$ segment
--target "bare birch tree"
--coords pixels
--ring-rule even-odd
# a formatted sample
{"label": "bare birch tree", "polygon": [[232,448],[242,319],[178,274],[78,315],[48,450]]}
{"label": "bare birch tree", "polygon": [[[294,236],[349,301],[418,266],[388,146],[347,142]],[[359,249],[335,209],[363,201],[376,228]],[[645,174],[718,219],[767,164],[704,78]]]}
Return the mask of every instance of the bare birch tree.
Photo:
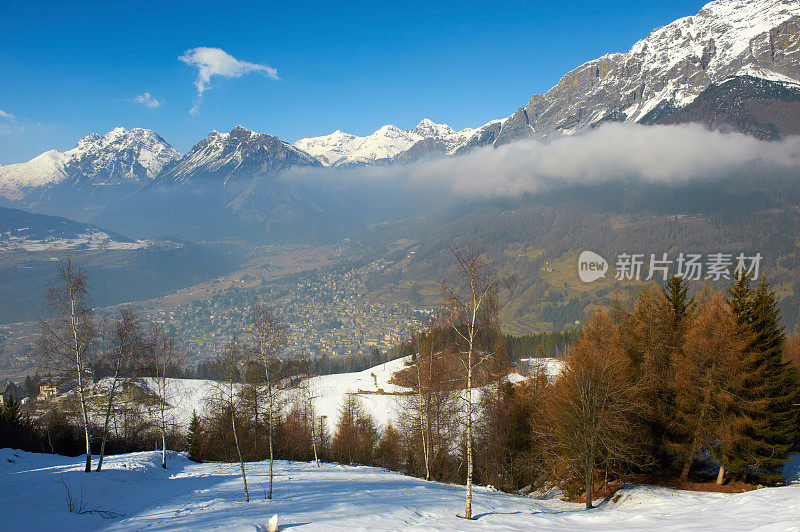
{"label": "bare birch tree", "polygon": [[236,413],[238,406],[238,394],[235,383],[241,380],[241,376],[245,369],[246,359],[245,354],[238,344],[236,336],[227,343],[217,361],[217,362],[225,377],[225,381],[220,388],[223,409],[229,410],[232,432],[240,466],[246,503],[250,501],[244,462],[237,432],[236,419]]}
{"label": "bare birch tree", "polygon": [[253,307],[251,311],[252,324],[251,329],[251,334],[253,338],[255,353],[264,367],[267,399],[267,414],[269,453],[269,483],[267,499],[272,499],[273,483],[274,477],[273,472],[274,460],[273,445],[275,408],[274,385],[274,370],[278,360],[278,354],[285,342],[286,327],[264,303],[257,302]]}
{"label": "bare birch tree", "polygon": [[419,434],[424,471],[426,480],[438,480],[441,475],[441,465],[452,448],[452,443],[457,433],[457,421],[459,414],[458,394],[456,390],[460,384],[462,378],[453,379],[452,364],[449,364],[449,352],[435,349],[433,326],[429,334],[418,336],[414,341],[417,348],[416,358],[411,367],[412,373],[408,385],[415,389],[415,393],[406,396],[401,422],[405,431],[411,435]]}
{"label": "bare birch tree", "polygon": [[315,463],[318,468],[320,467],[319,462],[317,446],[316,423],[315,419],[316,417],[313,401],[316,397],[312,388],[312,372],[308,364],[301,386],[301,391],[304,408],[304,414],[306,418],[306,424],[310,426],[311,443],[314,456]]}
{"label": "bare birch tree", "polygon": [[142,342],[140,321],[132,306],[123,306],[120,312],[119,318],[112,323],[108,332],[111,340],[111,345],[106,355],[109,363],[113,368],[113,375],[109,383],[108,392],[99,458],[96,471],[101,471],[104,457],[104,453],[117,386],[124,370],[133,362]]}
{"label": "bare birch tree", "polygon": [[168,374],[175,368],[179,366],[181,360],[174,347],[173,339],[158,323],[152,322],[146,338],[144,362],[146,371],[154,381],[157,404],[155,410],[155,415],[161,438],[162,462],[162,468],[166,469],[166,446],[167,424],[167,412],[172,408],[168,386]]}
{"label": "bare birch tree", "polygon": [[50,307],[57,315],[49,321],[42,320],[40,324],[41,334],[39,349],[41,358],[49,370],[68,378],[71,374],[76,380],[76,387],[80,405],[85,438],[86,459],[85,472],[91,472],[92,457],[91,453],[90,428],[87,400],[87,373],[92,351],[97,335],[93,314],[89,301],[86,276],[68,257],[60,259],[57,280],[51,283],[47,292],[47,301]]}
{"label": "bare birch tree", "polygon": [[455,259],[456,274],[454,283],[442,282],[445,309],[450,325],[462,342],[457,357],[464,367],[466,392],[464,417],[466,429],[466,449],[467,467],[465,512],[463,518],[472,520],[473,442],[473,376],[477,366],[492,357],[493,353],[480,352],[477,348],[479,332],[484,322],[485,312],[491,308],[500,282],[492,276],[490,263],[483,253],[473,243],[465,247],[451,249]]}

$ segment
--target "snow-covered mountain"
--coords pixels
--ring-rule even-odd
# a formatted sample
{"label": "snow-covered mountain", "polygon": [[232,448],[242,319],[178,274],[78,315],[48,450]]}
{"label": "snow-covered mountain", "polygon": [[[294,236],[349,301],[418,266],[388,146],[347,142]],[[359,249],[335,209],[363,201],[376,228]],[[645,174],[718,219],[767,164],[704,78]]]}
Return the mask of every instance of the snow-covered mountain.
{"label": "snow-covered mountain", "polygon": [[[625,121],[649,124],[698,121],[712,127],[729,128],[770,139],[797,132],[800,119],[800,104],[794,96],[800,88],[800,0],[717,0],[704,6],[698,14],[682,18],[655,30],[624,53],[607,54],[573,69],[544,95],[535,95],[509,117],[459,131],[426,119],[408,131],[389,124],[364,137],[337,130],[329,135],[301,139],[292,144],[267,134],[257,134],[239,125],[229,133],[212,132],[182,157],[152,130],[116,128],[102,136],[92,134],[79,141],[75,148],[65,152],[49,151],[26,163],[0,166],[0,196],[33,206],[62,201],[62,185],[83,192],[88,185],[95,191],[112,189],[95,202],[98,209],[108,206],[111,196],[122,197],[114,186],[130,184],[135,191],[150,182],[166,186],[184,183],[213,183],[245,185],[255,178],[295,167],[335,166],[344,167],[406,163],[428,157],[460,154],[478,146],[495,145],[530,136],[577,133],[607,121]],[[734,77],[739,82],[723,85]]]}
{"label": "snow-covered mountain", "polygon": [[796,0],[717,0],[704,6],[697,15],[682,18],[655,30],[625,53],[608,54],[579,66],[565,75],[556,86],[543,95],[536,95],[507,119],[495,134],[486,136],[483,144],[497,144],[532,135],[546,135],[553,132],[574,133],[606,121],[649,122],[656,115],[662,115],[688,105],[712,84],[720,83],[732,76],[747,75],[782,83],[797,83],[800,79],[800,3]]}
{"label": "snow-covered mountain", "polygon": [[472,136],[477,131],[469,128],[456,132],[448,125],[435,123],[426,117],[413,129],[403,130],[393,125],[385,125],[369,135],[361,137],[338,130],[328,135],[301,139],[294,143],[296,147],[314,156],[325,166],[360,166],[382,164],[387,164],[419,142],[429,139],[435,140],[445,152],[449,152]]}
{"label": "snow-covered mountain", "polygon": [[25,163],[0,166],[0,195],[13,200],[22,199],[28,191],[59,184],[78,187],[89,186],[103,187],[128,184],[137,185],[153,180],[164,167],[180,157],[179,153],[163,139],[151,130],[136,128],[129,130],[118,127],[101,136],[93,133],[80,140],[75,148],[62,152],[54,150],[48,151]]}
{"label": "snow-covered mountain", "polygon": [[308,154],[277,137],[266,134],[259,134],[238,125],[229,133],[212,132],[204,139],[198,143],[184,156],[174,164],[165,169],[156,181],[160,184],[215,182],[225,184],[242,179],[247,179],[293,167],[309,167],[320,166],[319,162]]}

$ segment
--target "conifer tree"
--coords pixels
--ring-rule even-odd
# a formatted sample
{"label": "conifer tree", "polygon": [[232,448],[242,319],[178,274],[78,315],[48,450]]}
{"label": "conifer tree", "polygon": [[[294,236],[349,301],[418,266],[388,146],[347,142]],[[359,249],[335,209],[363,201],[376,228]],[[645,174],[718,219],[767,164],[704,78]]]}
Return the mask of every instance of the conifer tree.
{"label": "conifer tree", "polygon": [[641,416],[647,409],[647,403],[642,401],[641,387],[627,358],[618,329],[604,313],[596,313],[585,326],[581,338],[570,350],[565,371],[555,382],[550,393],[549,403],[542,413],[544,418],[536,427],[547,441],[546,455],[557,466],[583,478],[586,508],[592,508],[594,477],[595,468],[600,465],[608,469],[642,465],[647,461],[643,452],[647,439],[641,427]]}
{"label": "conifer tree", "polygon": [[632,370],[640,379],[647,402],[651,406],[647,423],[649,432],[653,441],[652,456],[658,468],[667,473],[674,465],[674,454],[671,449],[682,440],[675,416],[675,392],[674,387],[675,359],[680,357],[687,323],[694,314],[694,299],[688,297],[688,281],[674,276],[666,282],[662,289],[653,283],[641,294],[631,311],[618,306],[614,312],[614,320],[619,327],[626,353],[632,365]]}
{"label": "conifer tree", "polygon": [[203,433],[201,419],[194,410],[188,430],[188,452],[190,460],[198,461],[202,461]]}
{"label": "conifer tree", "polygon": [[677,276],[673,276],[666,281],[663,288],[663,292],[671,310],[674,323],[678,328],[694,310],[695,304],[694,297],[688,297],[688,280]]}
{"label": "conifer tree", "polygon": [[[675,393],[675,425],[683,439],[671,442],[671,448],[683,461],[681,480],[687,480],[694,458],[700,451],[712,449],[714,445],[723,442],[723,449],[717,453],[722,466],[729,466],[728,459],[731,439],[732,427],[738,426],[740,419],[734,417],[736,411],[731,404],[731,399],[737,397],[730,391],[741,388],[739,380],[743,374],[741,363],[749,341],[738,328],[736,317],[719,295],[705,293],[698,306],[698,311],[687,331],[683,347],[676,358],[673,386]],[[724,476],[725,467],[720,467],[719,480]]]}
{"label": "conifer tree", "polygon": [[780,479],[780,471],[798,437],[797,390],[797,372],[782,359],[785,337],[775,294],[767,280],[763,278],[757,287],[752,287],[750,277],[743,276],[733,282],[729,290],[729,304],[737,316],[739,327],[751,335],[751,341],[744,359],[746,378],[742,384],[742,389],[734,391],[740,399],[737,406],[740,417],[753,419],[746,423],[741,423],[736,433],[731,435],[733,443],[729,458],[732,468],[744,474],[757,474],[768,480]]}

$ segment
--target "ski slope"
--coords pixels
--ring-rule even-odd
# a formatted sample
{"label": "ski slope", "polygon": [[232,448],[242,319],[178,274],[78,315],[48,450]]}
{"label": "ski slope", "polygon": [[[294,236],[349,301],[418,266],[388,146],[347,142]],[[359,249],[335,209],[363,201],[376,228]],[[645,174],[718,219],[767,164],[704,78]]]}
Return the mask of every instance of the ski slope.
{"label": "ski slope", "polygon": [[[133,453],[108,457],[103,473],[82,473],[82,459],[4,449],[0,451],[0,519],[4,530],[112,530],[121,531],[214,530],[264,531],[270,517],[276,513],[281,530],[478,530],[771,530],[800,530],[800,484],[739,494],[698,493],[643,486],[624,487],[617,502],[600,502],[595,510],[585,511],[582,504],[563,502],[556,498],[543,500],[501,493],[482,487],[476,488],[473,505],[474,521],[465,521],[455,516],[463,510],[463,487],[421,480],[377,468],[323,464],[318,469],[311,463],[276,461],[274,500],[264,500],[267,466],[265,462],[246,464],[252,501],[245,504],[236,464],[194,463],[178,452],[168,457],[168,470],[161,469],[159,452]],[[95,514],[79,515],[67,512],[63,481],[75,497],[82,495],[87,508],[114,512],[116,516],[107,519]]]}

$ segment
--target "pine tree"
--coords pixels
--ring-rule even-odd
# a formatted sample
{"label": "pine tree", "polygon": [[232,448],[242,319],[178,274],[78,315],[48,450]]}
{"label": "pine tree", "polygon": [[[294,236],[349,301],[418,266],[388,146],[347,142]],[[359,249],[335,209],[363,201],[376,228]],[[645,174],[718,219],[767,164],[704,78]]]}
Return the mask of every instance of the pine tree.
{"label": "pine tree", "polygon": [[674,323],[676,327],[681,325],[693,311],[695,306],[694,297],[688,297],[688,280],[674,276],[667,280],[663,288],[663,292],[671,310]]}
{"label": "pine tree", "polygon": [[203,436],[203,431],[201,419],[194,410],[188,430],[188,441],[189,445],[188,449],[189,459],[200,462],[202,460]]}
{"label": "pine tree", "polygon": [[756,288],[750,287],[750,279],[746,279],[747,290],[744,290],[745,281],[736,281],[729,290],[731,307],[737,313],[740,327],[753,336],[745,359],[747,377],[737,394],[741,399],[738,406],[741,417],[753,418],[753,422],[743,423],[732,437],[737,441],[732,446],[730,459],[732,468],[745,474],[758,474],[768,480],[779,480],[782,467],[798,437],[798,414],[794,405],[797,401],[797,375],[795,369],[782,360],[785,337],[775,294],[768,282],[763,278]]}

